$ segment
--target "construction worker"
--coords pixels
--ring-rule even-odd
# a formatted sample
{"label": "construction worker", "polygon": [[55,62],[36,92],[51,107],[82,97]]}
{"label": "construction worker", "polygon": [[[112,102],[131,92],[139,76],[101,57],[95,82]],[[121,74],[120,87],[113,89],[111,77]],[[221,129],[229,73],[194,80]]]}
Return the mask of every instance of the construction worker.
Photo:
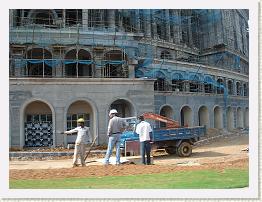
{"label": "construction worker", "polygon": [[85,159],[86,144],[90,142],[91,134],[90,136],[90,131],[89,127],[84,126],[84,124],[85,120],[83,118],[79,118],[77,121],[77,122],[79,126],[74,129],[68,131],[64,131],[64,134],[70,134],[78,132],[77,133],[77,137],[75,143],[74,155],[73,160],[73,167],[79,166],[77,164],[78,153],[80,155],[81,163],[82,166],[85,166],[85,162],[84,157]]}
{"label": "construction worker", "polygon": [[[152,129],[149,123],[144,120],[144,116],[140,115],[138,118],[138,119],[140,122],[136,127],[136,132],[139,136],[140,144],[140,154],[142,159],[142,163],[145,164],[150,165],[151,163],[150,159],[151,145],[151,138],[150,136],[152,132]],[[147,157],[147,159],[145,159],[145,158],[145,153]]]}
{"label": "construction worker", "polygon": [[121,118],[116,116],[117,112],[118,113],[116,109],[112,109],[109,113],[110,120],[109,121],[107,134],[109,138],[108,142],[108,146],[106,154],[104,161],[104,165],[108,165],[109,164],[109,160],[113,150],[114,146],[116,146],[116,165],[120,165],[120,141],[121,135],[127,125],[125,121]]}

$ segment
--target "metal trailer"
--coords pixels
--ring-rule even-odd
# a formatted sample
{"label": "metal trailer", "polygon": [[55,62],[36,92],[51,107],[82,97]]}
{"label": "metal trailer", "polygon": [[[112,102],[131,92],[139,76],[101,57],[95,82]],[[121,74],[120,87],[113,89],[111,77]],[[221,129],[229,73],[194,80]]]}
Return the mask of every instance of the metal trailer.
{"label": "metal trailer", "polygon": [[[204,126],[199,126],[195,127],[190,127],[168,128],[153,128],[152,136],[153,146],[154,148],[161,149],[165,149],[165,151],[169,154],[176,154],[181,157],[187,157],[191,155],[192,153],[192,146],[195,142],[199,140],[201,136],[204,136],[206,132],[206,127]],[[127,130],[122,134],[120,146],[122,150],[125,150],[125,145],[126,141],[139,141],[139,136],[135,133],[135,129],[137,122],[134,118],[133,116],[130,120],[127,117],[126,119],[129,125]]]}

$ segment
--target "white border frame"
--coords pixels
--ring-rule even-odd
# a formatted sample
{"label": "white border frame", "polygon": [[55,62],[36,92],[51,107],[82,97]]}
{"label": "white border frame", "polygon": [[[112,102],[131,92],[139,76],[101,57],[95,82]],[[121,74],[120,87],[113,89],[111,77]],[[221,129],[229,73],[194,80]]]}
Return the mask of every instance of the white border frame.
{"label": "white border frame", "polygon": [[[58,1],[46,0],[42,1],[24,0],[12,0],[2,3],[1,18],[1,27],[3,31],[0,38],[1,42],[1,54],[2,58],[1,63],[1,83],[7,88],[2,88],[1,91],[5,98],[1,100],[1,105],[2,113],[7,116],[1,116],[1,132],[4,143],[0,148],[1,160],[2,158],[0,176],[1,181],[0,192],[0,197],[9,198],[65,198],[69,199],[78,198],[91,198],[95,199],[114,198],[134,199],[141,198],[145,199],[149,198],[162,199],[182,199],[180,198],[194,199],[258,199],[259,195],[258,190],[258,101],[258,1],[252,0],[219,0],[215,1],[209,0],[186,0],[182,1],[172,0],[144,1],[130,0],[123,1],[119,0],[108,1],[102,0],[97,0],[90,4],[90,1],[80,1],[78,4],[77,0],[71,1]],[[126,190],[96,190],[92,189],[76,190],[74,189],[70,190],[37,190],[9,189],[9,169],[8,165],[9,161],[9,146],[8,141],[9,127],[9,101],[8,97],[9,93],[9,72],[8,68],[9,48],[9,40],[8,36],[9,28],[9,9],[21,9],[23,8],[27,9],[34,8],[86,8],[115,9],[120,8],[133,9],[131,8],[152,9],[176,8],[183,9],[206,9],[210,8],[219,9],[249,9],[250,19],[249,25],[250,35],[249,51],[250,53],[249,64],[250,68],[249,87],[249,110],[251,115],[249,123],[250,127],[249,136],[249,146],[250,150],[249,167],[249,187],[240,189],[179,189],[169,190],[165,189],[159,190],[154,189]]]}

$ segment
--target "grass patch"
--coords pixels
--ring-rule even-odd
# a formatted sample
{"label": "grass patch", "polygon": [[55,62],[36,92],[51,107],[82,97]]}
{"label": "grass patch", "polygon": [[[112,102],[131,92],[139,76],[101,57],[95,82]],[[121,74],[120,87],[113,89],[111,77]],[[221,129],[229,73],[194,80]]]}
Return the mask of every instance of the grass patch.
{"label": "grass patch", "polygon": [[211,170],[183,171],[171,173],[149,174],[142,175],[122,176],[89,177],[87,178],[69,178],[59,179],[15,180],[10,180],[10,189],[218,189],[237,188],[248,187],[248,181],[249,181],[247,169],[227,169],[223,171]]}

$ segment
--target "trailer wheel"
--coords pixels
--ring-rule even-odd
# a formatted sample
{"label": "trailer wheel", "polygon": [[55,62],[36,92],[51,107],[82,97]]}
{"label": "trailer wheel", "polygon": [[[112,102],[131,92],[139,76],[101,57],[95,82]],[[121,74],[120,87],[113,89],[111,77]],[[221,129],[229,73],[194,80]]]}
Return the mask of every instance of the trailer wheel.
{"label": "trailer wheel", "polygon": [[176,154],[176,148],[174,147],[168,147],[166,148],[165,149],[165,150],[167,153],[173,155],[171,154]]}
{"label": "trailer wheel", "polygon": [[178,147],[177,150],[177,154],[181,157],[187,157],[191,155],[192,153],[192,147],[190,143],[186,142],[182,142]]}

